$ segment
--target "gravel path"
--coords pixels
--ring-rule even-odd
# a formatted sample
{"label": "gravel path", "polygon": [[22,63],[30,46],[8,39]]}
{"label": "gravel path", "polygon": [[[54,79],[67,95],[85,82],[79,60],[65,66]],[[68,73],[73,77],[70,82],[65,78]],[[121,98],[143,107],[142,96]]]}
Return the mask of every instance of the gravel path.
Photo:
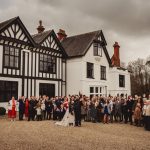
{"label": "gravel path", "polygon": [[99,123],[95,124],[82,122],[82,127],[65,127],[55,126],[53,121],[43,121],[39,122],[35,121],[18,121],[12,122],[8,120],[0,118],[0,150],[150,150],[150,132],[146,131],[142,128],[129,125],[121,124],[105,124]]}

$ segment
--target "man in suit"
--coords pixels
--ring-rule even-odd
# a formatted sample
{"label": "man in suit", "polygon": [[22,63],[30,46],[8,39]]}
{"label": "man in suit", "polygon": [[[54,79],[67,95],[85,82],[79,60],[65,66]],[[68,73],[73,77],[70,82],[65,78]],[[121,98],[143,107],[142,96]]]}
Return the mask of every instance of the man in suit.
{"label": "man in suit", "polygon": [[32,96],[30,97],[29,106],[29,113],[28,120],[29,122],[31,118],[33,122],[34,121],[36,112],[35,110],[36,102]]}
{"label": "man in suit", "polygon": [[75,126],[79,126],[80,128],[81,124],[81,107],[82,103],[79,98],[79,96],[76,96],[75,99],[73,98],[75,97],[71,98],[74,99],[74,102],[73,107],[75,115]]}
{"label": "man in suit", "polygon": [[118,118],[121,123],[121,101],[118,96],[115,102],[115,121],[118,122]]}
{"label": "man in suit", "polygon": [[128,101],[127,99],[127,103],[128,115],[129,121],[131,125],[133,124],[132,117],[133,113],[133,109],[134,101],[132,98],[132,97],[129,96]]}

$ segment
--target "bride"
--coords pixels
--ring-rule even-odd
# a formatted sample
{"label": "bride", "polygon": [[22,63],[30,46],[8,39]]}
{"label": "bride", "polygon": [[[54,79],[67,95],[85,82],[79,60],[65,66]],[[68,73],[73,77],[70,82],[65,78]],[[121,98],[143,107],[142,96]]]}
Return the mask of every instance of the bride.
{"label": "bride", "polygon": [[66,110],[65,114],[63,118],[60,122],[56,122],[55,124],[57,125],[64,126],[72,126],[70,125],[74,126],[75,118],[74,120],[73,107],[73,101],[71,100],[68,101],[68,98],[65,98],[64,102],[63,106],[64,104],[64,107]]}

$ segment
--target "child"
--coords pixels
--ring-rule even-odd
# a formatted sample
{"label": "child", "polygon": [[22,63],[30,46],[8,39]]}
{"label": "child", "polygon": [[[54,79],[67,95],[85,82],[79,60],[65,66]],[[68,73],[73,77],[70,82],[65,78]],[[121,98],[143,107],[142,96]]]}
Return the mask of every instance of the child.
{"label": "child", "polygon": [[39,104],[37,104],[37,109],[36,107],[37,115],[37,121],[41,121],[42,119],[42,112],[41,105]]}

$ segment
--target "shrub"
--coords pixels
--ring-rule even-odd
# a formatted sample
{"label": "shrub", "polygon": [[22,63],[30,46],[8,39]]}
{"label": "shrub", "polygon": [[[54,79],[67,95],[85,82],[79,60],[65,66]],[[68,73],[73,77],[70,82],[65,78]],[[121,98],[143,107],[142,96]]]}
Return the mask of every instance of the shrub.
{"label": "shrub", "polygon": [[7,114],[6,113],[6,109],[4,107],[0,107],[0,116]]}

